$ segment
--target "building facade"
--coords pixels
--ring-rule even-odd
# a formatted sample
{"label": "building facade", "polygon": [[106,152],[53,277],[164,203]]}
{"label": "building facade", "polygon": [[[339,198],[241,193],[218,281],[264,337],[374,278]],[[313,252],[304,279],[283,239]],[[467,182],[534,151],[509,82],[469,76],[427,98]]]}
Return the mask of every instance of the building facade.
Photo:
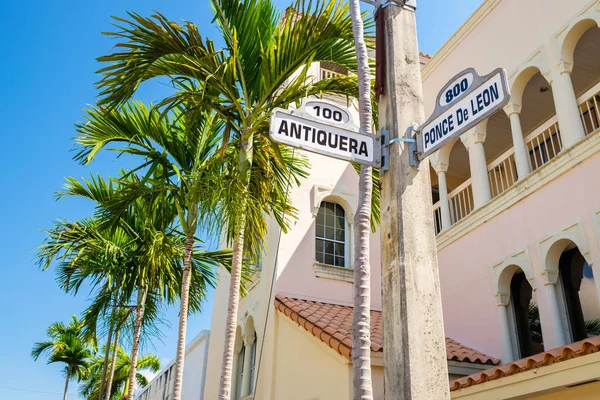
{"label": "building facade", "polygon": [[[453,398],[477,399],[504,398],[593,398],[600,388],[599,283],[595,278],[600,257],[600,85],[600,0],[485,0],[479,8],[432,58],[421,56],[425,115],[431,114],[439,91],[455,74],[473,66],[482,76],[501,66],[508,74],[512,101],[502,110],[431,155],[421,168],[429,168],[438,254],[450,386]],[[357,205],[358,175],[350,163],[308,153],[312,173],[290,193],[299,216],[288,233],[282,234],[275,221],[270,219],[263,260],[248,294],[240,302],[235,349],[232,399],[351,399],[351,351],[353,220]],[[203,398],[217,399],[219,383],[229,282],[223,273],[215,294]],[[378,232],[371,235],[372,376],[375,399],[383,399],[380,242]],[[342,72],[331,66],[314,64],[312,74],[317,80]]]}
{"label": "building facade", "polygon": [[[210,332],[204,329],[188,343],[185,350],[182,398],[188,400],[200,400],[204,399],[204,390],[208,350],[209,344]],[[139,400],[167,400],[172,399],[174,381],[173,376],[175,368],[174,364],[175,360],[173,360],[165,367],[143,388],[139,392],[135,398]]]}

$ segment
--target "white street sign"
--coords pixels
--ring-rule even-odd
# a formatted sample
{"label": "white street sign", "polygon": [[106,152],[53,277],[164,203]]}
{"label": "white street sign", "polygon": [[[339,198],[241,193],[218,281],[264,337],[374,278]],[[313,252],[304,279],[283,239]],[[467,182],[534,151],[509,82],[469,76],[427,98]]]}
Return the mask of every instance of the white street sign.
{"label": "white street sign", "polygon": [[470,68],[454,76],[438,95],[435,110],[426,122],[418,128],[417,137],[417,150],[419,159],[426,157],[453,138],[459,136],[506,105],[510,98],[506,74],[505,70],[500,68],[485,76],[479,76],[475,69]]}
{"label": "white street sign", "polygon": [[375,135],[359,133],[359,128],[353,121],[348,110],[327,101],[311,99],[303,103],[299,109],[293,110],[275,109],[271,115],[270,128],[270,137],[273,141],[331,157],[373,166],[378,166],[380,149],[376,145]]}

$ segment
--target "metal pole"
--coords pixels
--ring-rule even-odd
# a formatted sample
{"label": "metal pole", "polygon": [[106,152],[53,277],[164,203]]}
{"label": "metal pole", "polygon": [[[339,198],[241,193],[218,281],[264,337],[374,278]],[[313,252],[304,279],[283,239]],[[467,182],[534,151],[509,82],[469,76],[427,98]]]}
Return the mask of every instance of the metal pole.
{"label": "metal pole", "polygon": [[425,160],[416,168],[411,165],[409,154],[410,142],[397,138],[404,138],[412,124],[423,122],[422,90],[414,8],[390,3],[386,7],[380,8],[378,18],[384,18],[376,35],[384,35],[384,40],[378,40],[377,45],[384,46],[385,64],[378,69],[384,74],[379,102],[379,128],[390,132],[390,149],[389,170],[381,175],[381,221],[384,361],[385,400],[449,400],[449,386],[436,248],[434,231],[429,161]]}

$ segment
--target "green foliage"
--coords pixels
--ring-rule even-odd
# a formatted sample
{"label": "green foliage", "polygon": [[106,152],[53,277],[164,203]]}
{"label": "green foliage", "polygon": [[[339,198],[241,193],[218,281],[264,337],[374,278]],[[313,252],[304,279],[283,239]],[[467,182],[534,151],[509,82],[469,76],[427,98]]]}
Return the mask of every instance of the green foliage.
{"label": "green foliage", "polygon": [[[115,372],[112,385],[110,400],[120,400],[126,393],[131,364],[130,356],[120,347],[118,347],[115,368]],[[88,376],[84,381],[79,390],[80,396],[88,400],[97,400],[99,396],[100,385],[104,358],[104,352],[107,348],[104,348],[102,353],[95,356],[90,363],[90,372]],[[137,363],[137,371],[147,371],[157,373],[160,369],[160,360],[158,356],[154,354],[144,354],[139,356]],[[136,379],[138,386],[144,388],[149,382],[142,373],[136,372]],[[113,350],[111,347],[110,351],[112,355]]]}
{"label": "green foliage", "polygon": [[61,363],[65,364],[64,371],[68,378],[80,381],[88,376],[89,368],[89,362],[92,355],[89,344],[84,340],[82,332],[83,324],[74,315],[67,326],[61,322],[56,322],[50,325],[46,332],[49,340],[35,343],[31,353],[32,358],[37,361],[39,357],[43,355],[47,356],[47,363]]}
{"label": "green foliage", "polygon": [[[247,228],[245,251],[254,260],[260,253],[266,227],[265,216],[273,215],[285,230],[288,224],[280,214],[294,215],[295,211],[286,196],[289,180],[296,185],[307,173],[308,165],[303,157],[279,146],[268,139],[269,116],[275,107],[287,108],[306,97],[333,94],[357,97],[356,76],[340,77],[316,81],[309,77],[309,66],[314,62],[331,62],[356,72],[356,61],[351,20],[345,3],[332,0],[317,3],[297,1],[282,16],[269,0],[211,0],[216,20],[226,44],[224,49],[215,49],[213,43],[200,35],[196,26],[190,22],[180,25],[158,13],[148,18],[130,12],[127,19],[115,18],[116,31],[106,34],[119,40],[115,51],[98,59],[109,65],[98,72],[103,75],[99,83],[101,107],[130,109],[127,102],[142,82],[159,76],[168,77],[178,92],[163,100],[157,107],[163,109],[161,115],[167,115],[170,110],[185,110],[182,114],[210,112],[224,124],[219,152],[223,162],[212,190],[218,197],[206,202],[208,209],[221,211],[217,221],[227,223],[227,239],[231,242],[235,228],[240,223]],[[239,157],[241,140],[252,138],[252,155],[247,161],[251,164],[249,185],[246,170]],[[77,157],[88,161],[105,142],[100,139],[92,143],[77,139],[82,148]],[[88,129],[89,124],[78,125],[80,132]],[[246,215],[246,221],[237,221],[239,215]],[[367,32],[373,27],[368,19]]]}

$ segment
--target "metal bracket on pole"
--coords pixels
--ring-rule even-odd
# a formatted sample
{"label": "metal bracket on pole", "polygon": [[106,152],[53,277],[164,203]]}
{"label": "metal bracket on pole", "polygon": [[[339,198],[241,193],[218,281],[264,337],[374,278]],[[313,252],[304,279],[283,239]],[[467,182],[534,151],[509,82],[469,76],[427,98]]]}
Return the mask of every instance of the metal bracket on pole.
{"label": "metal bracket on pole", "polygon": [[416,10],[416,0],[359,0],[365,3],[369,4],[375,7],[380,7],[384,8],[390,5],[395,5],[407,9],[414,11]]}
{"label": "metal bracket on pole", "polygon": [[416,141],[413,136],[413,132],[415,128],[415,125],[408,127],[406,137],[400,137],[389,140],[390,133],[389,130],[381,130],[378,138],[381,138],[381,151],[380,168],[383,172],[389,170],[390,164],[390,152],[389,148],[392,143],[403,142],[408,143],[408,147],[409,165],[416,169],[419,167],[419,161],[417,157],[417,152]]}

